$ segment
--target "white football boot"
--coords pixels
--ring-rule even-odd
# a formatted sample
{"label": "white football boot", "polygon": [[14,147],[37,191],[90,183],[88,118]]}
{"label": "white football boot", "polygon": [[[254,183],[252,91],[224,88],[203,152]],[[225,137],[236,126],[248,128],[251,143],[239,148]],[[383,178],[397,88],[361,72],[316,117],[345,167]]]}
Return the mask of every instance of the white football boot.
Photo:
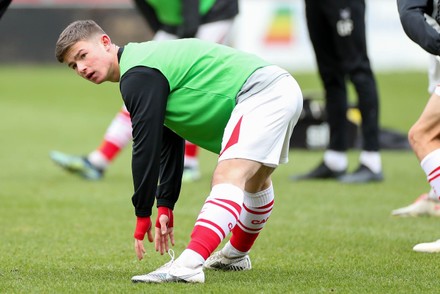
{"label": "white football boot", "polygon": [[104,171],[103,169],[100,169],[95,166],[88,160],[86,156],[77,156],[64,153],[57,151],[50,151],[50,158],[58,165],[69,172],[79,175],[85,179],[94,181],[99,180],[103,177]]}
{"label": "white football boot", "polygon": [[169,250],[168,252],[172,260],[165,264],[154,271],[144,275],[133,276],[131,280],[134,283],[140,282],[147,283],[168,283],[173,282],[196,283],[204,283],[205,277],[203,270],[203,266],[200,266],[194,269],[185,267],[174,261],[174,250]]}
{"label": "white football boot", "polygon": [[243,256],[234,258],[229,258],[224,255],[221,251],[217,251],[210,256],[204,263],[204,268],[217,270],[230,271],[238,271],[249,270],[252,268],[250,259],[248,254]]}
{"label": "white football boot", "polygon": [[439,240],[432,242],[422,243],[418,244],[413,247],[413,250],[417,252],[428,253],[436,253],[440,252],[440,240]]}
{"label": "white football boot", "polygon": [[437,197],[431,197],[426,193],[419,196],[413,203],[408,206],[397,209],[392,211],[392,215],[394,216],[407,217],[428,216],[440,217],[440,202],[434,199]]}

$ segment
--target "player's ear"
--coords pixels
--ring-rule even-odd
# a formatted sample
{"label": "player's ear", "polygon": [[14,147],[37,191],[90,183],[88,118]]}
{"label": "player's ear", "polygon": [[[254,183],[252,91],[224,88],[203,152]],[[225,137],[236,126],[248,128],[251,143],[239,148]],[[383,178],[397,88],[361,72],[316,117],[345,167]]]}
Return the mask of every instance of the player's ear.
{"label": "player's ear", "polygon": [[103,34],[100,39],[101,43],[108,49],[109,49],[111,44],[112,44],[111,40],[109,36],[105,34]]}

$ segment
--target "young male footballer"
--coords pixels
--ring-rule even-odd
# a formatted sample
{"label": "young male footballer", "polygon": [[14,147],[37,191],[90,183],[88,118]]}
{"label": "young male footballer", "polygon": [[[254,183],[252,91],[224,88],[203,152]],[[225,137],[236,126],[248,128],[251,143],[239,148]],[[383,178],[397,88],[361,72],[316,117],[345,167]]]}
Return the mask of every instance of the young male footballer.
{"label": "young male footballer", "polygon": [[[134,0],[137,8],[144,18],[148,25],[154,33],[153,39],[158,41],[182,38],[197,38],[208,41],[224,44],[228,43],[228,36],[232,30],[234,18],[238,13],[238,0],[199,0],[195,2],[191,0]],[[124,148],[132,141],[132,129],[130,115],[124,105],[110,123],[99,145],[85,156],[78,156],[56,151],[51,151],[50,156],[54,162],[63,168],[88,180],[98,180],[102,179],[106,171]],[[199,147],[186,140],[185,148],[183,181],[190,182],[198,180],[201,176],[199,169],[198,155]]]}
{"label": "young male footballer", "polygon": [[[219,154],[218,162],[213,174],[211,190],[194,225],[190,242],[178,258],[147,274],[132,277],[132,282],[188,282],[201,283],[205,281],[204,268],[228,270],[246,270],[251,268],[249,252],[272,211],[274,196],[271,175],[279,164],[287,162],[290,136],[302,110],[302,93],[296,81],[288,72],[253,55],[241,52],[226,46],[194,39],[186,39],[158,42],[130,43],[122,47],[113,44],[109,36],[92,20],[72,22],[60,35],[56,45],[56,56],[59,61],[66,64],[83,78],[97,84],[107,81],[120,83],[120,89],[124,103],[130,114],[133,127],[133,142],[132,165],[134,192],[132,199],[137,219],[134,235],[136,253],[139,259],[143,258],[145,251],[143,241],[145,234],[161,254],[169,250],[169,243],[174,244],[173,223],[173,211],[180,192],[183,167],[184,139],[188,140],[203,148]],[[158,210],[154,238],[150,218],[156,197]],[[221,242],[232,231],[232,236],[222,250],[211,255]]]}

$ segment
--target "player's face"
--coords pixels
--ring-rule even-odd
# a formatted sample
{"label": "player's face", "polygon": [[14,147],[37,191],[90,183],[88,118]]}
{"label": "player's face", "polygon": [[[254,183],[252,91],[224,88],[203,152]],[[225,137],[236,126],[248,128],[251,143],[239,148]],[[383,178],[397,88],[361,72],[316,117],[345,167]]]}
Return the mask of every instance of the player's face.
{"label": "player's face", "polygon": [[111,46],[113,46],[107,36],[97,36],[88,40],[78,42],[71,47],[65,55],[64,62],[80,76],[96,84],[99,84],[105,81],[115,81],[116,74],[115,69],[116,65],[114,64],[115,56],[111,52]]}

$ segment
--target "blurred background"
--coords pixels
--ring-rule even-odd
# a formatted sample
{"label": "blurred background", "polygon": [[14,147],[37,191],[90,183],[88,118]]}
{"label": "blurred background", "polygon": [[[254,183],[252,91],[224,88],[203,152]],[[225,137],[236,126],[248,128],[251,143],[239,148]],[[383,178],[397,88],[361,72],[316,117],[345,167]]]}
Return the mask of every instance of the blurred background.
{"label": "blurred background", "polygon": [[[131,0],[14,0],[6,13],[0,22],[0,64],[33,63],[56,63],[53,52],[55,43],[59,34],[70,22],[80,19],[92,19],[98,22],[117,44],[122,45],[131,41],[144,41],[151,38],[151,33]],[[308,36],[304,15],[304,0],[240,0],[240,14],[236,20],[231,45],[239,49],[255,53],[291,71],[316,71],[316,66],[313,53]],[[367,40],[371,61],[374,71],[412,70],[427,71],[427,54],[407,38],[400,25],[395,0],[366,0],[367,8]]]}

